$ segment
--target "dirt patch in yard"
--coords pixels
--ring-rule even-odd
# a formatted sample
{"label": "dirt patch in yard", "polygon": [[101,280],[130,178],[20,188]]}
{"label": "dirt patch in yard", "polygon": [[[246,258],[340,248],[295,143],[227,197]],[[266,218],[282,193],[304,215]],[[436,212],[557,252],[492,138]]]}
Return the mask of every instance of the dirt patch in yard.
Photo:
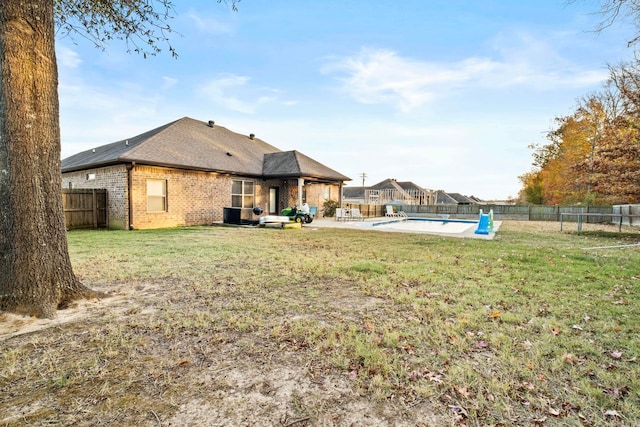
{"label": "dirt patch in yard", "polygon": [[114,315],[119,315],[133,306],[140,306],[140,301],[146,296],[157,291],[157,286],[140,286],[130,290],[124,286],[116,286],[106,290],[100,289],[110,297],[99,299],[97,298],[72,302],[68,308],[58,311],[55,319],[40,319],[33,317],[22,316],[4,312],[0,312],[0,341],[20,335],[28,334],[47,329],[61,326],[68,323],[81,321],[90,317],[103,316],[107,313]]}
{"label": "dirt patch in yard", "polygon": [[[322,366],[312,366],[301,352],[292,351],[285,345],[279,345],[259,334],[233,335],[217,334],[195,337],[184,331],[184,336],[153,337],[151,342],[129,350],[128,360],[122,361],[122,348],[112,348],[122,366],[108,366],[109,362],[96,369],[95,376],[103,379],[102,386],[85,390],[83,383],[73,394],[94,393],[81,398],[69,396],[65,409],[59,406],[67,397],[46,397],[16,401],[14,406],[0,417],[2,425],[17,425],[34,420],[83,426],[129,424],[159,426],[209,425],[214,426],[391,426],[442,425],[447,423],[443,417],[436,414],[430,402],[381,401],[362,396],[355,391],[348,376]],[[79,354],[56,353],[57,342],[73,347],[87,347],[96,340],[93,334],[111,336],[121,333],[117,340],[131,340],[142,343],[146,335],[158,333],[159,326],[144,330],[140,329],[141,318],[153,319],[163,308],[171,283],[156,283],[129,287],[121,285],[99,288],[111,297],[77,302],[67,309],[59,311],[56,319],[36,319],[4,313],[0,314],[0,348],[5,352],[13,348],[36,347],[49,353],[48,358],[64,370],[72,370],[73,360],[78,357],[77,363],[84,363]],[[106,405],[114,405],[110,414],[94,409],[114,394],[114,381],[131,382],[125,389],[136,387],[143,402],[135,413],[121,411],[117,400]],[[346,311],[357,307],[357,301],[344,297]],[[54,372],[40,374],[52,381],[64,382]],[[364,305],[373,306],[378,302],[373,298],[365,298]],[[52,408],[59,408],[48,417],[46,412]],[[122,325],[130,325],[131,329],[122,332]],[[84,382],[92,382],[83,372]],[[179,391],[162,392],[173,387]]]}

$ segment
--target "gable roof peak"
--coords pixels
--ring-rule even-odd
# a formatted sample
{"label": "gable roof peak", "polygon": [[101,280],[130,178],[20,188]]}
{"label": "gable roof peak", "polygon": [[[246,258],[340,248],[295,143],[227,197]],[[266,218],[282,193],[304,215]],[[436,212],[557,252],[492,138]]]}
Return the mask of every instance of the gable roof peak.
{"label": "gable roof peak", "polygon": [[284,152],[260,139],[252,132],[248,135],[237,133],[217,124],[212,120],[204,122],[186,116],[138,135],[76,154],[62,160],[62,171],[67,172],[123,163],[131,163],[228,173],[249,176],[294,176],[337,181],[349,181],[349,178],[295,150]]}
{"label": "gable roof peak", "polygon": [[[78,170],[102,165],[126,162],[203,170],[233,172],[254,175],[261,174],[263,156],[267,153],[279,152],[279,149],[253,136],[240,134],[218,125],[212,120],[204,122],[186,116],[138,135],[79,153],[62,160],[62,171]],[[231,157],[225,153],[232,153]]]}

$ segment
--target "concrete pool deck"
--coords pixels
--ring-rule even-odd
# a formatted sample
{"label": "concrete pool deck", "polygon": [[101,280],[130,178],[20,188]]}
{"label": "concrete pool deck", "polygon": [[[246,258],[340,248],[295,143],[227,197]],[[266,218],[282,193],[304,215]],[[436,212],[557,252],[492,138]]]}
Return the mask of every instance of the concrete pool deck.
{"label": "concrete pool deck", "polygon": [[377,217],[375,218],[367,218],[363,221],[354,220],[346,221],[338,221],[333,218],[322,218],[314,219],[312,223],[304,225],[304,228],[310,229],[317,228],[340,228],[370,230],[384,232],[396,232],[426,234],[459,238],[471,238],[489,240],[493,239],[501,224],[501,221],[493,221],[493,231],[488,234],[475,234],[477,223],[448,222],[439,220],[432,218],[427,218],[435,221],[420,221],[420,226],[413,229],[402,228],[402,224],[407,222],[399,220],[392,224],[386,224],[395,219],[386,217]]}

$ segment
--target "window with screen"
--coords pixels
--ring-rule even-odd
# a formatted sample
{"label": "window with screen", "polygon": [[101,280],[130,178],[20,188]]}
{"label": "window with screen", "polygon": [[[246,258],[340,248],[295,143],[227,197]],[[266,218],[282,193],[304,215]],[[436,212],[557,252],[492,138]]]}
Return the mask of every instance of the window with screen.
{"label": "window with screen", "polygon": [[166,180],[147,180],[147,212],[167,212],[167,207]]}

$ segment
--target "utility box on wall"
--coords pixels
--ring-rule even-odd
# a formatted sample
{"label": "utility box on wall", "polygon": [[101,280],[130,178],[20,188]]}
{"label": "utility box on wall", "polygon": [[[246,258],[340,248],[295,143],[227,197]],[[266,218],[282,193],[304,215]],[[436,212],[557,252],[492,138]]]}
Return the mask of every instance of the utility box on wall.
{"label": "utility box on wall", "polygon": [[226,224],[241,224],[241,208],[223,207],[223,222]]}
{"label": "utility box on wall", "polygon": [[258,219],[254,217],[254,211],[250,208],[245,208],[223,207],[223,223],[227,224],[244,225],[254,225],[258,223]]}

